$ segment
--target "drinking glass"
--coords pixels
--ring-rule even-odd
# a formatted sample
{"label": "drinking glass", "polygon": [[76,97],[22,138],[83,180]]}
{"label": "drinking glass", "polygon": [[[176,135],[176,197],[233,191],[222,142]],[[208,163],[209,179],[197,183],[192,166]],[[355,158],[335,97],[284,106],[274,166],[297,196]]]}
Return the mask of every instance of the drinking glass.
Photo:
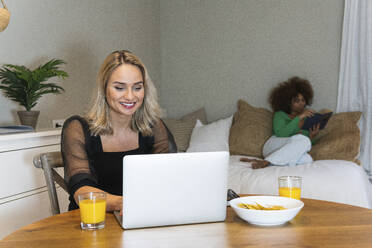
{"label": "drinking glass", "polygon": [[282,176],[278,178],[279,188],[279,195],[282,196],[292,198],[299,200],[300,200],[301,196],[301,192],[302,178],[298,176]]}
{"label": "drinking glass", "polygon": [[105,227],[106,203],[106,193],[102,192],[89,192],[78,195],[79,206],[80,210],[81,220],[81,229],[87,229],[91,230],[100,229]]}

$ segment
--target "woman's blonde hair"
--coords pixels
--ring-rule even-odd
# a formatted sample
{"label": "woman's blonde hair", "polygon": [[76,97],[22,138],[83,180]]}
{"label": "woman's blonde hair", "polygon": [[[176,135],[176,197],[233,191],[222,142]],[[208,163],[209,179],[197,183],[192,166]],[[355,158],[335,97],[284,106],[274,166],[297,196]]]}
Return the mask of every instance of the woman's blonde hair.
{"label": "woman's blonde hair", "polygon": [[152,125],[161,117],[161,109],[157,100],[157,92],[155,87],[148,75],[146,68],[139,58],[130,52],[125,50],[120,51],[116,51],[108,55],[101,66],[97,79],[97,85],[95,95],[92,106],[86,115],[90,128],[91,133],[96,136],[98,135],[113,134],[112,125],[110,117],[110,108],[106,100],[106,90],[109,79],[115,69],[124,64],[130,64],[139,68],[142,75],[145,93],[143,102],[139,109],[133,114],[130,127],[134,131],[140,131],[144,136],[148,136],[152,135]]}

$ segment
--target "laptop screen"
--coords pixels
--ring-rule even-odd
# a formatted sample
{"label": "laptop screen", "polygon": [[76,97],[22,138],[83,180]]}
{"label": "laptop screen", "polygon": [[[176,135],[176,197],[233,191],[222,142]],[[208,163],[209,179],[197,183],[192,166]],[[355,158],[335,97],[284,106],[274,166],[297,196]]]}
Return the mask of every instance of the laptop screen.
{"label": "laptop screen", "polygon": [[129,155],[124,157],[123,162],[123,229],[170,225],[223,221],[226,216],[226,206],[227,184],[229,153],[225,151],[221,152],[183,153],[139,155]]}

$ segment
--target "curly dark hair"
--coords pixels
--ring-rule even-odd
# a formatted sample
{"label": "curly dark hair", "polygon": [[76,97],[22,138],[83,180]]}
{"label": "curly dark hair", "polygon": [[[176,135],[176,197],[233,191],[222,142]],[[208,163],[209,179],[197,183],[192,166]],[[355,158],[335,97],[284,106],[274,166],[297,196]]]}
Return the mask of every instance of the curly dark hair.
{"label": "curly dark hair", "polygon": [[290,115],[291,112],[291,104],[292,100],[300,94],[303,96],[306,102],[306,105],[311,105],[313,98],[313,88],[308,80],[297,77],[292,77],[286,81],[278,84],[278,85],[270,91],[269,101],[274,112],[279,111],[283,111]]}

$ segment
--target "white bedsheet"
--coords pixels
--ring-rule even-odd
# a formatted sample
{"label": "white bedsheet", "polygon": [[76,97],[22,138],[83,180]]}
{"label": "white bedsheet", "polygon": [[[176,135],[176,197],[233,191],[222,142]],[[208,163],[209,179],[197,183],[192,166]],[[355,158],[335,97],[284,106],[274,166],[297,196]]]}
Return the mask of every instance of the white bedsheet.
{"label": "white bedsheet", "polygon": [[364,170],[355,163],[341,160],[320,160],[312,163],[290,167],[271,166],[266,168],[253,170],[250,163],[238,161],[242,156],[230,156],[229,177],[229,188],[240,194],[263,194],[278,195],[278,186],[277,177],[282,176],[290,175],[303,177],[302,192],[302,197],[307,198],[329,201],[353,205],[368,208],[372,208],[372,186]]}

